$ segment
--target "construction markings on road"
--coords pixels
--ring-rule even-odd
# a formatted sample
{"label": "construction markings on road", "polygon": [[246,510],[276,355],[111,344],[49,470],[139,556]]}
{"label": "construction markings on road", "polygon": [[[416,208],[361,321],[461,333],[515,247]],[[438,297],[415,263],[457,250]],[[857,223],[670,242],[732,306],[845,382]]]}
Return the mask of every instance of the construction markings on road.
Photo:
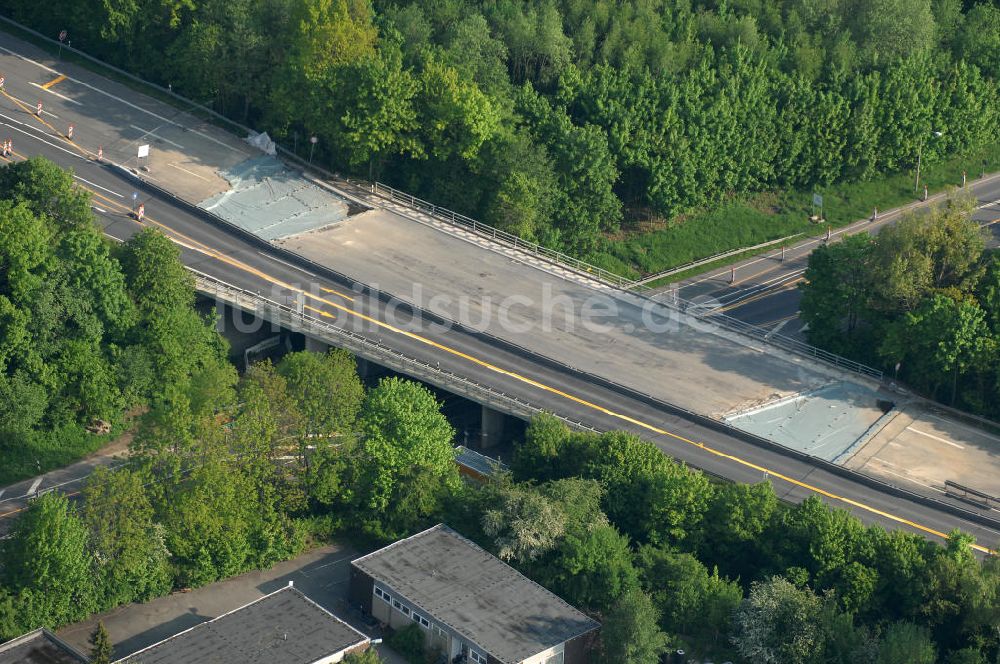
{"label": "construction markings on road", "polygon": [[[614,411],[533,379],[503,368],[427,338],[389,324],[356,311],[346,306],[315,295],[271,276],[246,264],[231,258],[147,216],[146,220],[185,242],[172,238],[176,242],[283,288],[299,293],[348,316],[356,317],[380,328],[403,336],[474,364],[480,367],[505,376],[621,421],[698,448],[709,454],[729,461],[836,501],[940,538],[947,538],[946,534],[913,521],[774,471],[742,458],[720,451],[657,426]],[[9,98],[65,140],[57,130],[13,97],[3,92]],[[132,213],[129,208],[88,188],[97,197],[117,208]],[[334,314],[306,304],[305,308],[324,317],[337,318]],[[993,553],[990,549],[977,544],[972,547],[983,553]],[[93,155],[70,141],[66,141],[89,156]],[[334,290],[343,299],[352,302],[353,298]],[[7,516],[22,510],[22,508],[2,515]]]}
{"label": "construction markings on road", "polygon": [[53,86],[67,79],[67,75],[60,74],[55,78],[50,81],[49,82],[39,86],[43,89],[47,90]]}
{"label": "construction markings on road", "polygon": [[[174,239],[175,242],[238,268],[276,285],[300,293],[349,316],[358,318],[377,327],[406,337],[496,373],[507,376],[525,384],[646,430],[698,448],[712,455],[754,470],[767,477],[776,478],[795,486],[886,519],[943,539],[947,539],[947,534],[907,519],[772,470],[737,456],[726,453],[649,423],[609,409],[510,370],[503,368],[417,334],[397,327],[356,311],[345,306],[307,292],[230,258],[172,229],[166,225],[146,217],[147,221],[156,225],[203,248],[196,248]],[[336,315],[310,305],[303,307],[323,317],[336,319]],[[94,195],[123,210],[128,207],[90,190]],[[992,554],[991,550],[975,543],[972,548],[983,553]],[[22,508],[1,515],[5,517],[26,509]],[[349,301],[354,299],[337,292],[340,296]]]}

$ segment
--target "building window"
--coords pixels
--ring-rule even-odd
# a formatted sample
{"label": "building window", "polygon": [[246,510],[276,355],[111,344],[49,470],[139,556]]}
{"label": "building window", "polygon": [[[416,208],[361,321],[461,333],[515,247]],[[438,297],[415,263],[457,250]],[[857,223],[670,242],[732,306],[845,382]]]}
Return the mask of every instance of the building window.
{"label": "building window", "polygon": [[435,625],[434,628],[433,628],[437,635],[442,637],[446,637],[447,635],[445,631],[439,626]]}
{"label": "building window", "polygon": [[474,650],[470,649],[469,653],[471,661],[475,662],[478,664],[487,664],[487,657]]}
{"label": "building window", "polygon": [[391,604],[392,598],[389,593],[381,589],[382,588],[375,587],[374,594],[388,604]]}
{"label": "building window", "polygon": [[374,589],[374,593],[376,597],[381,598],[383,598],[383,592],[380,588],[376,586]]}
{"label": "building window", "polygon": [[412,614],[412,620],[426,628],[430,628],[430,624],[428,620],[418,613],[415,610]]}
{"label": "building window", "polygon": [[398,600],[393,600],[392,602],[392,606],[398,610],[402,610],[402,606]]}

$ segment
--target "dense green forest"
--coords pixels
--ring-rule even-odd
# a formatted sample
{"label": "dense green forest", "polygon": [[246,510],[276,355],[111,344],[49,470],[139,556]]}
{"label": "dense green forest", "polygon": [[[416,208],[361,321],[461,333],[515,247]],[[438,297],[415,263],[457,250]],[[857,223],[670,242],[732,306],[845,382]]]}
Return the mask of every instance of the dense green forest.
{"label": "dense green forest", "polygon": [[948,201],[927,214],[911,215],[873,237],[866,234],[851,236],[838,243],[821,246],[811,255],[802,290],[802,318],[809,323],[808,339],[816,345],[882,368],[931,397],[992,418],[1000,417],[1000,252],[985,249],[986,232],[971,218],[977,202],[965,192],[956,192]]}
{"label": "dense green forest", "polygon": [[[8,13],[49,35],[68,28],[73,45],[211,105],[232,118],[252,124],[305,154],[308,136],[319,137],[317,156],[334,168],[377,177],[521,235],[584,256],[615,250],[615,239],[642,219],[682,225],[686,213],[743,194],[866,180],[913,168],[920,153],[926,163],[996,143],[1000,106],[1000,9],[995,2],[964,0],[448,0],[158,0],[146,3],[113,3],[102,0],[2,0]],[[705,232],[749,243],[756,232],[723,215]],[[668,250],[649,244],[624,257],[629,263],[656,265],[641,254]],[[760,205],[774,213],[787,204],[765,196]]]}
{"label": "dense green forest", "polygon": [[[443,520],[603,622],[600,661],[646,664],[668,647],[752,662],[986,664],[1000,656],[1000,561],[976,559],[965,536],[954,532],[944,547],[913,534],[865,526],[846,511],[832,509],[814,497],[794,506],[781,503],[770,484],[716,484],[630,434],[573,434],[554,416],[537,417],[516,449],[511,471],[480,487],[461,482],[454,460],[454,431],[431,392],[417,383],[389,377],[367,390],[357,376],[354,358],[342,351],[290,353],[277,364],[259,363],[238,377],[211,322],[195,313],[193,284],[179,261],[179,249],[158,231],[146,229],[116,248],[99,236],[84,194],[73,188],[70,176],[42,159],[0,168],[5,198],[0,204],[3,274],[2,380],[30,395],[4,400],[3,459],[15,458],[31,434],[82,424],[93,418],[119,418],[127,408],[142,405],[127,467],[94,472],[76,501],[52,492],[32,501],[0,546],[0,639],[85,618],[94,612],[207,583],[291,557],[313,542],[346,537],[364,548],[403,537]],[[906,222],[879,238],[966,223],[959,200],[932,223]],[[958,281],[979,261],[969,242],[952,250],[945,271]],[[942,263],[931,263],[930,274],[940,275]]]}
{"label": "dense green forest", "polygon": [[76,188],[71,175],[46,160],[32,159],[0,168],[0,455],[3,459],[0,485],[69,462],[107,439],[86,432],[88,426],[122,422],[126,412],[142,410],[150,403],[203,381],[205,376],[223,372],[235,380],[235,371],[226,360],[227,346],[211,324],[195,311],[193,281],[176,259],[176,249],[163,235],[145,233],[113,249],[93,222],[88,193]]}

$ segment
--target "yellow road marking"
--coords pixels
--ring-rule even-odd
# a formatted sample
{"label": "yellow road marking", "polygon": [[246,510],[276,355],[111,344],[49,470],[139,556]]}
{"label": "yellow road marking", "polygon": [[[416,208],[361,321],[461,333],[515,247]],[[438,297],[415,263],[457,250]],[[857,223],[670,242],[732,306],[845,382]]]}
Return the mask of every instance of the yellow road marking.
{"label": "yellow road marking", "polygon": [[0,90],[5,96],[16,104],[26,112],[51,130],[53,134],[72,146],[85,157],[94,157],[93,153],[80,146],[68,138],[43,118],[36,114],[36,111],[27,106],[12,96],[4,90]]}
{"label": "yellow road marking", "polygon": [[[147,215],[144,220],[165,230],[170,234],[180,238],[190,244],[183,244],[188,248],[216,259],[279,286],[292,291],[301,293],[305,296],[324,303],[332,304],[328,300],[276,278],[249,265],[227,256],[203,243],[173,229],[166,225],[155,220]],[[124,211],[132,212],[129,207],[88,188],[84,187],[98,198]],[[324,288],[325,292],[335,294],[352,303],[354,298],[338,291]]]}
{"label": "yellow road marking", "polygon": [[65,80],[68,76],[60,74],[54,79],[45,84],[40,86],[43,89],[47,90],[53,86]]}
{"label": "yellow road marking", "polygon": [[754,324],[758,327],[765,327],[773,325],[787,321],[792,320],[799,316],[799,312],[797,312],[794,314],[777,319],[765,322]]}
{"label": "yellow road marking", "polygon": [[[270,276],[256,269],[229,258],[199,242],[147,217],[148,221],[178,236],[205,247],[201,252],[246,271],[274,284],[299,292],[341,312],[368,322],[380,328],[402,335],[496,373],[507,376],[535,388],[547,392],[619,420],[698,448],[710,454],[730,461],[761,473],[765,476],[777,478],[796,486],[892,521],[947,540],[947,534],[907,519],[844,496],[839,495],[767,468],[745,459],[718,450],[630,416],[614,411],[533,379],[503,368],[427,338],[376,319],[339,304],[311,294]],[[333,314],[309,305],[303,307],[326,318],[337,318]],[[88,189],[95,195],[124,211],[130,208]],[[972,548],[983,553],[992,554],[992,549],[973,543]],[[350,301],[354,300],[345,295],[340,295]]]}
{"label": "yellow road marking", "polygon": [[714,313],[723,313],[743,306],[787,290],[789,290],[800,282],[804,281],[806,277],[800,277],[792,281],[782,284],[779,288],[772,290],[766,290],[749,298],[721,308],[714,311]]}

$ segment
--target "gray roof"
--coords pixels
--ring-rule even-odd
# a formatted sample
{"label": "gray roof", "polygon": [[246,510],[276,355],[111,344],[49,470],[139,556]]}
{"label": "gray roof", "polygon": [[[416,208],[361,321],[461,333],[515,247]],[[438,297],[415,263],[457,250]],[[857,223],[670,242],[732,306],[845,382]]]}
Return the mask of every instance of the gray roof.
{"label": "gray roof", "polygon": [[505,664],[514,664],[547,649],[598,628],[599,624],[447,526],[438,525],[353,561],[352,565],[398,593],[439,623],[443,623]]}
{"label": "gray roof", "polygon": [[233,611],[201,624],[139,651],[118,661],[129,664],[308,664],[369,641],[366,637],[309,599],[295,588],[288,586]]}
{"label": "gray roof", "polygon": [[504,471],[508,468],[500,461],[484,455],[461,445],[455,447],[457,453],[456,457],[456,461],[459,465],[470,469],[484,476],[491,476],[497,471]]}
{"label": "gray roof", "polygon": [[0,664],[86,664],[88,659],[44,628],[41,628],[0,645]]}

